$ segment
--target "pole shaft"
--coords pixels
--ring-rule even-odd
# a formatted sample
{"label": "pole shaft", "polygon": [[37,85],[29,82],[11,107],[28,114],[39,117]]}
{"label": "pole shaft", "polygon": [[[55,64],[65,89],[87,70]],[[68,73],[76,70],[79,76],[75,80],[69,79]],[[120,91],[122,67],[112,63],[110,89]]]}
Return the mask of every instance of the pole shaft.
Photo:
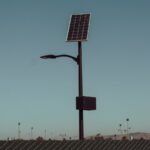
{"label": "pole shaft", "polygon": [[[79,82],[78,84],[79,86],[79,97],[83,96],[83,84],[82,69],[82,43],[80,42],[78,42],[78,56],[79,60],[77,61],[79,61],[79,65],[77,66],[79,66],[78,70],[79,76],[78,74],[79,78],[78,77]],[[84,127],[83,114],[83,110],[79,110],[79,140],[83,140],[84,138]]]}

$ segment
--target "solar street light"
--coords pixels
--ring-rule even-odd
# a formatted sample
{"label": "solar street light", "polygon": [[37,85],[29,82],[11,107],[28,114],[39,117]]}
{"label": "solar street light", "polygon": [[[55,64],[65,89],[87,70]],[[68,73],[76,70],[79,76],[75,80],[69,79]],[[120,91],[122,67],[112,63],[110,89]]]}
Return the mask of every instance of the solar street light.
{"label": "solar street light", "polygon": [[82,68],[82,43],[83,41],[87,41],[88,29],[89,24],[90,14],[82,14],[78,15],[72,15],[70,22],[70,26],[68,31],[67,42],[78,42],[78,56],[76,57],[69,55],[64,54],[60,55],[45,55],[40,57],[40,58],[45,59],[55,59],[61,57],[67,57],[73,59],[78,65],[78,87],[79,93],[77,98],[76,96],[76,109],[80,110],[79,111],[79,139],[82,140],[84,139],[84,125],[83,114],[83,110],[95,110],[96,108],[96,98],[94,97],[89,97],[83,96],[83,85]]}
{"label": "solar street light", "polygon": [[126,118],[127,130],[127,135],[129,139],[129,132],[131,128],[129,127],[129,123],[130,119],[128,118]]}
{"label": "solar street light", "polygon": [[18,139],[22,138],[21,137],[21,132],[20,128],[21,124],[22,123],[18,122]]}
{"label": "solar street light", "polygon": [[31,141],[33,138],[33,131],[34,127],[32,125],[31,130]]}

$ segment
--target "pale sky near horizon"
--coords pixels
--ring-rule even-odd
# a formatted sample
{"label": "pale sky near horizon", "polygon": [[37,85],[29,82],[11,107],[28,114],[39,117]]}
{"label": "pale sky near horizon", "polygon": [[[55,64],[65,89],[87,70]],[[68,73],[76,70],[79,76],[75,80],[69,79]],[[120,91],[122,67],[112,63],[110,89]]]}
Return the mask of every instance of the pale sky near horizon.
{"label": "pale sky near horizon", "polygon": [[97,99],[97,111],[84,112],[85,136],[94,135],[98,133],[105,134],[118,134],[118,130],[120,122],[126,129],[126,118],[130,119],[131,132],[150,132],[150,121],[149,117],[150,111],[150,39],[150,0],[144,0],[78,0],[74,1],[64,0],[0,0],[0,121],[0,139],[5,139],[8,137],[17,137],[17,123],[21,122],[21,137],[26,139],[30,137],[30,128],[34,126],[33,133],[33,137],[44,136],[45,128],[47,132],[47,138],[58,138],[60,134],[65,134],[74,137],[78,137],[78,112],[75,108],[75,98],[78,94],[78,72],[77,65],[71,60],[63,58],[55,60],[44,60],[40,59],[40,55],[51,54],[69,54],[75,56],[77,55],[77,43],[69,43],[65,42],[67,34],[69,19],[72,14],[91,13],[91,18],[89,30],[88,41],[83,43],[83,66],[84,96],[95,96]]}

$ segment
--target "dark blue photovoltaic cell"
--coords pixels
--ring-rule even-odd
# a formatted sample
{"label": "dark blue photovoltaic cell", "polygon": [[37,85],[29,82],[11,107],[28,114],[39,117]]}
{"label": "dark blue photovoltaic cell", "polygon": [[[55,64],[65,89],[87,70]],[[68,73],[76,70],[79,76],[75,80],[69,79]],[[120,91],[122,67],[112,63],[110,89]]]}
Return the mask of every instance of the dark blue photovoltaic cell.
{"label": "dark blue photovoltaic cell", "polygon": [[68,32],[67,41],[83,41],[87,40],[88,28],[89,24],[90,14],[83,14],[81,15],[72,15],[70,23],[69,31]]}

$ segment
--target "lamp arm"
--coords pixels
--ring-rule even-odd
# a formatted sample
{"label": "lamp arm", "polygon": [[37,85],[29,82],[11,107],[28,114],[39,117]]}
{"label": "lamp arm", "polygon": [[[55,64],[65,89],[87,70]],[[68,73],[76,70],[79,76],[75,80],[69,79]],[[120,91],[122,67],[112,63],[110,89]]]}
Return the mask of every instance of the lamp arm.
{"label": "lamp arm", "polygon": [[56,55],[56,59],[58,57],[67,57],[73,59],[78,65],[78,56],[76,57],[70,55],[64,54],[60,54],[62,55]]}

